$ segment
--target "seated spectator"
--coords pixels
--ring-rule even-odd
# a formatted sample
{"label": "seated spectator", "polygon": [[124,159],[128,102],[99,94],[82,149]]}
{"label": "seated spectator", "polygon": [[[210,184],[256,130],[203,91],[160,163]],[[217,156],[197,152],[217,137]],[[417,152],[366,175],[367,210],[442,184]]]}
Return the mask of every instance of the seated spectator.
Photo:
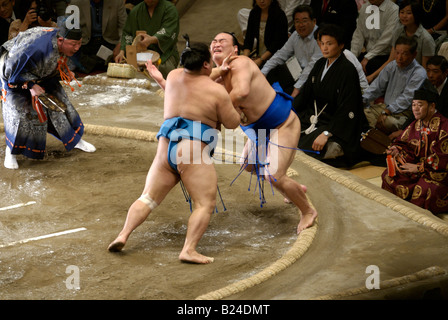
{"label": "seated spectator", "polygon": [[15,2],[15,0],[0,0],[0,45],[1,45],[8,40],[9,30],[10,25],[16,18],[15,11],[14,13],[16,7]]}
{"label": "seated spectator", "polygon": [[439,98],[436,103],[436,110],[446,117],[448,117],[448,87],[447,83],[448,69],[448,62],[445,57],[436,55],[432,57],[428,60],[426,69],[427,73],[428,79],[431,82],[438,92]]}
{"label": "seated spectator", "polygon": [[[300,89],[305,82],[316,61],[322,57],[322,53],[315,39],[314,32],[317,28],[313,12],[310,6],[302,5],[296,8],[293,14],[294,20],[295,30],[281,49],[276,52],[274,56],[269,59],[264,66],[261,71],[267,78],[270,83],[279,82],[284,91],[294,97],[298,94]],[[291,57],[295,57],[302,70],[298,78],[294,79],[286,64]]]}
{"label": "seated spectator", "polygon": [[[395,51],[396,55],[395,60],[386,65],[377,78],[372,83],[363,95],[365,107],[365,112],[371,128],[375,127],[387,134],[403,129],[406,122],[412,114],[411,108],[413,93],[422,83],[427,77],[425,69],[415,60],[417,47],[417,41],[413,38],[403,37],[399,37],[395,44]],[[374,104],[370,103],[381,97],[384,97],[384,103]]]}
{"label": "seated spectator", "polygon": [[262,67],[265,62],[283,46],[288,39],[288,27],[286,15],[279,5],[277,0],[255,0],[253,8],[250,12],[248,22],[246,35],[244,40],[243,51],[243,55],[251,57],[258,66]]}
{"label": "seated spectator", "polygon": [[300,92],[294,101],[294,108],[302,123],[302,132],[298,147],[304,150],[310,151],[309,155],[323,161],[328,162],[335,159],[339,159],[343,165],[351,165],[359,161],[361,133],[367,130],[368,125],[363,111],[361,90],[357,70],[342,52],[344,47],[342,29],[337,26],[328,24],[319,29],[318,39],[322,50],[323,57],[316,62]]}
{"label": "seated spectator", "polygon": [[[436,55],[436,56],[431,57],[428,61],[426,69],[428,79],[438,91],[439,97],[436,103],[436,110],[446,117],[448,114],[448,86],[446,86],[447,81],[446,81],[448,73],[448,62],[445,57]],[[415,120],[413,114],[407,121],[404,126],[405,129],[409,124]],[[402,134],[403,130],[398,131],[393,133],[390,137],[392,139]]]}
{"label": "seated spectator", "polygon": [[136,5],[142,2],[144,0],[125,0],[125,6],[127,14],[129,14],[129,13],[134,7]]}
{"label": "seated spectator", "polygon": [[[400,35],[401,36],[414,37],[418,42],[416,60],[426,69],[426,64],[429,58],[435,54],[435,43],[432,37],[424,28],[421,23],[422,9],[418,0],[404,0],[400,2],[399,11],[399,18],[401,25],[394,33],[391,44],[394,44]],[[370,75],[367,78],[370,83],[376,78],[381,70],[390,62],[394,60],[395,56],[394,48],[392,48],[389,58],[382,66]]]}
{"label": "seated spectator", "polygon": [[80,13],[80,25],[82,32],[82,44],[78,61],[77,70],[84,73],[90,73],[95,70],[107,70],[107,65],[110,59],[103,59],[97,56],[99,49],[103,46],[111,50],[114,59],[120,51],[122,32],[127,16],[123,0],[71,0],[70,4],[78,6]]}
{"label": "seated spectator", "polygon": [[310,6],[312,7],[316,17],[317,25],[320,27],[326,24],[334,24],[342,27],[344,34],[344,44],[346,49],[350,49],[352,37],[356,27],[356,20],[358,16],[358,10],[356,0],[311,0]]}
{"label": "seated spectator", "polygon": [[382,188],[418,206],[430,210],[434,215],[448,211],[448,176],[447,172],[448,158],[448,119],[436,111],[437,92],[429,80],[425,80],[422,85],[414,94],[412,104],[412,110],[416,120],[411,123],[398,138],[393,141],[386,153],[392,157],[393,168],[384,171],[382,175]]}
{"label": "seated spectator", "polygon": [[366,91],[369,86],[369,84],[366,77],[361,64],[357,58],[350,50],[344,49],[343,52],[346,57],[355,67],[358,73],[359,79],[360,84],[362,93]]}
{"label": "seated spectator", "polygon": [[[391,44],[393,33],[399,26],[398,11],[398,6],[390,0],[370,0],[361,7],[357,21],[357,25],[351,43],[351,51],[357,56],[363,67],[367,77],[378,69],[388,60],[392,46]],[[368,7],[372,5],[378,7],[379,11],[379,15],[378,19],[372,20],[372,12]],[[377,27],[370,25],[372,21],[379,24]]]}
{"label": "seated spectator", "polygon": [[[309,5],[311,0],[278,0],[279,4],[281,8],[285,13],[288,21],[288,30],[294,31],[294,27],[293,16],[294,9],[300,5]],[[249,14],[251,9],[247,8],[243,8],[238,11],[237,18],[239,24],[244,37],[246,33]]]}
{"label": "seated spectator", "polygon": [[115,58],[115,62],[119,63],[123,61],[125,57],[126,45],[131,45],[136,35],[136,31],[147,31],[141,42],[147,49],[155,51],[160,54],[161,63],[159,66],[159,70],[165,78],[170,71],[178,67],[179,61],[179,53],[177,47],[177,40],[179,32],[179,16],[176,8],[173,3],[167,0],[146,0],[136,5],[131,11],[128,16],[122,33],[120,53]]}
{"label": "seated spectator", "polygon": [[364,3],[365,4],[367,1],[368,0],[356,0],[357,6],[358,12]]}
{"label": "seated spectator", "polygon": [[56,21],[57,19],[57,17],[65,16],[66,14],[66,9],[69,3],[70,4],[71,0],[46,0],[48,6],[54,9],[56,17]]}
{"label": "seated spectator", "polygon": [[440,38],[441,32],[447,33],[446,32],[448,21],[448,0],[420,0],[421,5],[423,10],[422,23],[423,27],[433,36],[434,39]]}
{"label": "seated spectator", "polygon": [[55,18],[54,11],[52,11],[51,7],[46,7],[44,3],[43,3],[38,0],[23,0],[20,2],[21,6],[19,13],[18,11],[17,19],[13,21],[10,25],[9,30],[8,40],[15,38],[19,33],[25,31],[30,28],[38,26],[48,27],[52,27],[57,28],[57,23],[51,19]]}

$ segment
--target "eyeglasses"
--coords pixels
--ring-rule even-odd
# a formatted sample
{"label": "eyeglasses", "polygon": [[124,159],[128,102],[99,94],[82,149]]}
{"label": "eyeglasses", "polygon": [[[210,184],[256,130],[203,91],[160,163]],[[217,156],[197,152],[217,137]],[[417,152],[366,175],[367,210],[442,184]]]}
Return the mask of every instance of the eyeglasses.
{"label": "eyeglasses", "polygon": [[298,24],[306,24],[311,22],[313,20],[309,19],[297,20],[299,19],[293,21],[295,22],[293,23]]}

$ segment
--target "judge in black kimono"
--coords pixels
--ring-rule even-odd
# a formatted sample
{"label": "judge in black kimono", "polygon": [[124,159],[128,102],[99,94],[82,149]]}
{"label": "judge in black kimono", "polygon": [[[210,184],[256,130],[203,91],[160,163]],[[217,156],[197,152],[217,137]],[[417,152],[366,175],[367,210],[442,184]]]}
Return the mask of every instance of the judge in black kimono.
{"label": "judge in black kimono", "polygon": [[303,150],[307,151],[309,155],[325,162],[335,163],[334,158],[344,166],[353,164],[360,159],[360,145],[361,133],[367,131],[368,124],[363,111],[361,89],[358,74],[354,66],[343,54],[344,47],[343,32],[337,25],[326,25],[318,30],[317,39],[324,56],[316,62],[294,103],[294,108],[302,124],[302,131],[298,147]]}

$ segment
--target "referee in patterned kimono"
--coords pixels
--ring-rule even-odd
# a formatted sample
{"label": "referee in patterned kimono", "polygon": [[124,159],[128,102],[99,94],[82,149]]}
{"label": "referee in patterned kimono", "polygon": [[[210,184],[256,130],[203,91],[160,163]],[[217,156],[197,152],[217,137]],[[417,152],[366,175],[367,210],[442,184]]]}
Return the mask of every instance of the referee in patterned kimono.
{"label": "referee in patterned kimono", "polygon": [[[5,43],[0,48],[0,78],[2,85],[2,108],[6,139],[5,167],[11,169],[18,169],[17,155],[21,154],[31,159],[43,159],[46,152],[46,137],[49,132],[63,143],[67,151],[77,148],[87,152],[95,152],[95,147],[81,139],[84,130],[84,126],[78,113],[70,102],[60,82],[60,79],[74,90],[70,83],[75,79],[67,64],[70,63],[69,58],[79,50],[81,43],[81,30],[67,29],[63,20],[59,28],[35,27],[19,33],[17,37]],[[45,108],[39,101],[38,97],[43,94],[52,95],[66,106],[65,112]]]}

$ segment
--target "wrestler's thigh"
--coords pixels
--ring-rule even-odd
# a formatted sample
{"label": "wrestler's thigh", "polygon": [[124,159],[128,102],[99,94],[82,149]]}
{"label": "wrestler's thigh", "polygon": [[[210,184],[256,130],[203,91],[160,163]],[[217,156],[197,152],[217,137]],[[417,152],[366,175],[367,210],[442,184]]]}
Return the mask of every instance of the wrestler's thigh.
{"label": "wrestler's thigh", "polygon": [[257,150],[255,143],[252,140],[248,139],[244,147],[242,154],[240,158],[239,163],[246,171],[251,172],[254,170],[253,164],[257,162],[254,162],[256,158]]}
{"label": "wrestler's thigh", "polygon": [[146,178],[146,182],[143,194],[149,194],[150,197],[159,204],[160,204],[165,197],[168,193],[179,181],[179,175],[172,170],[168,163],[167,156],[168,144],[168,140],[162,136],[159,140],[157,152],[149,170]]}
{"label": "wrestler's thigh", "polygon": [[289,117],[285,124],[272,132],[270,136],[271,143],[268,146],[268,151],[269,167],[268,165],[269,174],[279,177],[285,174],[294,159],[297,149],[300,133],[300,122],[295,114]]}
{"label": "wrestler's thigh", "polygon": [[[199,160],[197,154],[192,156],[195,161],[188,163],[182,162],[178,164],[178,169],[181,179],[192,199],[195,205],[214,205],[216,201],[217,185],[217,176],[213,161],[208,155],[208,147],[203,143],[201,143],[201,157]],[[179,143],[178,147],[181,154],[187,151],[185,143]],[[196,141],[191,144],[199,144],[200,142]],[[190,152],[193,152],[190,147]],[[196,152],[198,150],[193,148]]]}

